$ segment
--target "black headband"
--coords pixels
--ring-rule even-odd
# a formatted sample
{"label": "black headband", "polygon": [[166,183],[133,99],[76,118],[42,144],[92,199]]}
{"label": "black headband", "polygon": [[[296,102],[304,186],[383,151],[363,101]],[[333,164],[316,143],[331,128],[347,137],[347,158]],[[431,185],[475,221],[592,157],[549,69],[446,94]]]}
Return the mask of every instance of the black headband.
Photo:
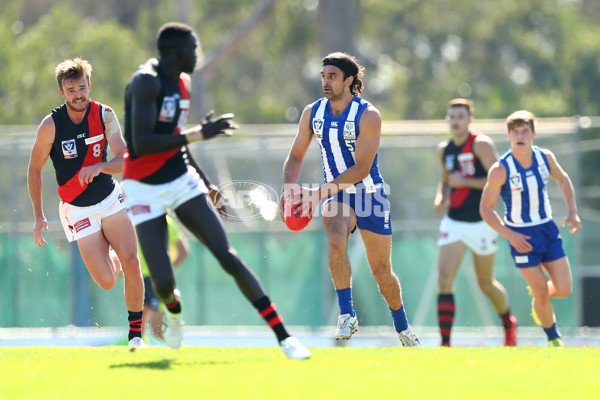
{"label": "black headband", "polygon": [[327,59],[323,62],[322,66],[330,65],[335,66],[342,70],[346,76],[352,76],[356,77],[358,73],[358,68],[352,63],[344,59]]}

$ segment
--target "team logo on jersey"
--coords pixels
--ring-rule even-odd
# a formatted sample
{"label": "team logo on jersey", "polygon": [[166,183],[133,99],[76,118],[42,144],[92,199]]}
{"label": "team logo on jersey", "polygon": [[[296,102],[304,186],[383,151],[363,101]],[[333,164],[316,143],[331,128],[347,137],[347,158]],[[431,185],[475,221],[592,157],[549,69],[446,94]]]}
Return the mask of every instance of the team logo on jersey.
{"label": "team logo on jersey", "polygon": [[322,133],[323,125],[323,120],[321,119],[314,119],[313,122],[313,130],[315,134],[317,137],[321,137]]}
{"label": "team logo on jersey", "polygon": [[159,121],[164,122],[173,122],[176,112],[177,106],[176,96],[164,96],[160,112],[158,118]]}
{"label": "team logo on jersey", "polygon": [[348,121],[346,121],[344,125],[344,139],[347,140],[355,140],[356,138],[355,127],[354,122]]}
{"label": "team logo on jersey", "polygon": [[520,174],[510,175],[509,179],[511,191],[523,191],[523,183]]}
{"label": "team logo on jersey", "polygon": [[76,158],[78,155],[77,150],[75,142],[75,138],[70,140],[62,141],[61,144],[62,149],[64,157],[65,159]]}
{"label": "team logo on jersey", "polygon": [[455,157],[455,155],[453,154],[449,154],[445,156],[444,165],[445,163],[446,170],[451,171],[454,169]]}

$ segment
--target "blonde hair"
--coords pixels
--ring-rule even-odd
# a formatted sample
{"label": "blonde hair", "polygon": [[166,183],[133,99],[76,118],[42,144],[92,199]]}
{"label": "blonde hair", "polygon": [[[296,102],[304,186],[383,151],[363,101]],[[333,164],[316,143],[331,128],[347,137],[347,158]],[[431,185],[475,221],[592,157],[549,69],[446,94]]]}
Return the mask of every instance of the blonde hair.
{"label": "blonde hair", "polygon": [[91,83],[91,78],[92,66],[88,61],[78,57],[71,60],[65,60],[55,67],[55,77],[59,87],[62,91],[62,86],[65,81],[72,80],[77,80],[83,77],[87,78],[88,84]]}
{"label": "blonde hair", "polygon": [[507,117],[506,122],[509,133],[514,127],[528,124],[533,132],[535,131],[536,119],[534,114],[526,110],[520,110],[514,112]]}
{"label": "blonde hair", "polygon": [[448,108],[461,107],[465,107],[467,110],[470,116],[472,116],[474,111],[473,103],[470,100],[462,98],[456,98],[451,100],[450,100],[448,104]]}

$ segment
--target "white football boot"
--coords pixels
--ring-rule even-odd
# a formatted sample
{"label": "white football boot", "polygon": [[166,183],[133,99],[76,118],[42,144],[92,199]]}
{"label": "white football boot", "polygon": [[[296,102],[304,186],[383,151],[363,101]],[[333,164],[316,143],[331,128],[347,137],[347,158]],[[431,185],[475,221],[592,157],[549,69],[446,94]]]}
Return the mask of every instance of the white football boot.
{"label": "white football boot", "polygon": [[304,346],[301,343],[297,338],[293,337],[288,337],[280,342],[281,349],[289,359],[298,360],[302,360],[310,358],[311,352]]}
{"label": "white football boot", "polygon": [[347,340],[351,338],[352,334],[358,330],[358,324],[357,315],[353,316],[349,313],[338,316],[338,319],[334,337],[336,340],[343,339]]}

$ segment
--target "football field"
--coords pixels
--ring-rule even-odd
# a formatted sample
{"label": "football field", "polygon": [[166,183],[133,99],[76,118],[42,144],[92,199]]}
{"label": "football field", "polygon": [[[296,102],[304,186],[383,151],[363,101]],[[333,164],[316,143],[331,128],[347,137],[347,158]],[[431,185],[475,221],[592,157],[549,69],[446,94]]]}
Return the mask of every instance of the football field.
{"label": "football field", "polygon": [[0,347],[0,400],[23,399],[317,399],[560,399],[598,399],[600,368],[600,349],[596,347],[561,348],[528,347],[408,348],[395,347],[373,348],[312,348],[312,358],[304,361],[290,361],[275,347],[183,347],[176,351],[161,346],[130,352],[126,346],[95,347]]}

